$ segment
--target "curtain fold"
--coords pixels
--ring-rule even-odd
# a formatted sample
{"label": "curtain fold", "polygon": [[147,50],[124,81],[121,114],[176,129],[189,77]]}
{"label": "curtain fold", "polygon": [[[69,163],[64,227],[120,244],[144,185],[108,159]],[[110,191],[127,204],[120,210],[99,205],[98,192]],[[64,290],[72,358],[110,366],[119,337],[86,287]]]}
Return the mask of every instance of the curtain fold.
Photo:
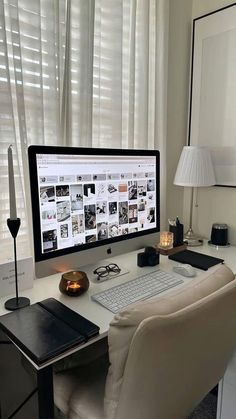
{"label": "curtain fold", "polygon": [[158,28],[155,35],[156,51],[155,76],[155,80],[153,85],[155,89],[154,103],[153,107],[154,115],[153,125],[154,129],[154,140],[153,147],[159,149],[161,158],[160,173],[160,218],[161,222],[160,224],[161,230],[165,230],[167,221],[166,216],[166,195],[167,173],[166,149],[167,127],[167,91],[168,55],[167,57],[168,49],[168,34],[169,28],[168,24],[169,14],[169,1],[158,1],[157,4],[155,18],[155,23]]}
{"label": "curtain fold", "polygon": [[[72,136],[71,127],[71,111],[70,113],[71,107],[71,0],[66,0],[66,9],[65,30],[64,63],[62,71],[63,77],[62,99],[60,103],[61,103],[60,123],[61,130],[62,142],[65,145],[70,144]],[[68,67],[65,69],[65,65]],[[60,54],[60,51],[57,52]]]}
{"label": "curtain fold", "polygon": [[1,259],[11,256],[11,238],[6,225],[9,214],[7,161],[7,147],[13,143],[18,215],[22,222],[18,238],[19,256],[32,253],[30,243],[32,237],[27,156],[27,147],[31,144],[64,145],[95,147],[134,148],[158,148],[161,152],[161,186],[162,220],[164,220],[165,196],[166,86],[167,45],[168,23],[168,1],[162,0],[0,0],[0,136],[1,182],[0,237],[2,245]]}

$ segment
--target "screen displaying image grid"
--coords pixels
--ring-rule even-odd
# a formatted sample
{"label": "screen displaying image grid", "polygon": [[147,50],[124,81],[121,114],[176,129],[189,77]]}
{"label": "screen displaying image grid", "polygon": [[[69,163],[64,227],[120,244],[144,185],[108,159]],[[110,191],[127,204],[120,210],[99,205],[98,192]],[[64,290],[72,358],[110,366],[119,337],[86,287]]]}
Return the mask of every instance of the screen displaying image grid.
{"label": "screen displaying image grid", "polygon": [[40,218],[42,253],[52,252],[58,250],[111,238],[154,228],[156,227],[157,212],[156,203],[156,160],[154,156],[107,156],[65,155],[39,154],[37,158],[37,168],[40,211]]}

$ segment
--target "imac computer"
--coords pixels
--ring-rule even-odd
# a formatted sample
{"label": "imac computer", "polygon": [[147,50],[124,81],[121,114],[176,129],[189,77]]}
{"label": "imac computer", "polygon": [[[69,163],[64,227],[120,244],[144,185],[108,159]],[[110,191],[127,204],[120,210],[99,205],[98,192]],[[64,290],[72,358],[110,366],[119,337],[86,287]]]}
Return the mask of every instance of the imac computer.
{"label": "imac computer", "polygon": [[50,146],[30,146],[28,151],[29,161],[32,208],[36,278],[73,269],[78,269],[87,264],[95,263],[101,260],[157,243],[160,222],[159,185],[159,150],[142,150],[85,148]]}

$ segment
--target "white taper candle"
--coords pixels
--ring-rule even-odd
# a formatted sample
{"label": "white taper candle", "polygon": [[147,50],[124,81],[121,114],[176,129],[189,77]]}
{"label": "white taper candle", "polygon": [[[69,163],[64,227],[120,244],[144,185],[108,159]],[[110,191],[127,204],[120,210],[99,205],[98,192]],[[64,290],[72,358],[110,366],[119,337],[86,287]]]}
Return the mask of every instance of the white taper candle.
{"label": "white taper candle", "polygon": [[10,212],[10,219],[17,219],[16,204],[15,188],[14,177],[13,161],[12,144],[8,149],[8,166],[9,186],[9,192]]}

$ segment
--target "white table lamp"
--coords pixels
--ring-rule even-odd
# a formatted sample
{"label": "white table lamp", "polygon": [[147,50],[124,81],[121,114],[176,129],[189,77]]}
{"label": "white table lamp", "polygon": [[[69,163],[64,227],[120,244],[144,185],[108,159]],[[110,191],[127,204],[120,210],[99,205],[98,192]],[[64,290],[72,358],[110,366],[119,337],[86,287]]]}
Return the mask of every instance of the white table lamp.
{"label": "white table lamp", "polygon": [[191,187],[191,195],[190,218],[189,229],[185,234],[183,239],[187,242],[189,246],[197,246],[202,244],[202,240],[193,232],[192,227],[193,205],[193,193],[195,187],[207,187],[215,185],[215,178],[214,171],[212,163],[210,151],[206,148],[202,147],[190,146],[185,146],[182,151],[177,168],[175,176],[174,183],[176,185],[187,187]]}

